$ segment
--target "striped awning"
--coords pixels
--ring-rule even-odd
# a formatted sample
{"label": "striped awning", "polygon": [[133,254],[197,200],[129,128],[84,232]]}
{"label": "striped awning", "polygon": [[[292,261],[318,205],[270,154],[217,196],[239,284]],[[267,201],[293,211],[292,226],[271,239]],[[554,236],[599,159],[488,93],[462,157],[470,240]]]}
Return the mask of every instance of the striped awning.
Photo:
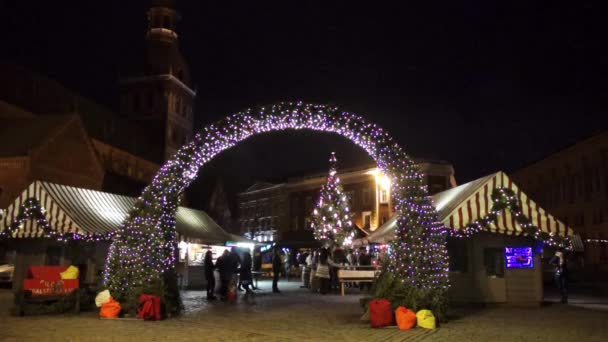
{"label": "striped awning", "polygon": [[[100,234],[109,233],[118,229],[127,216],[137,198],[39,181],[35,181],[24,190],[4,212],[0,225],[0,230],[6,229],[17,217],[21,207],[26,200],[34,198],[38,201],[44,210],[44,216],[54,230],[61,234],[69,233],[88,234]],[[181,239],[190,240],[196,239],[206,243],[224,243],[230,239],[230,235],[225,231],[203,211],[183,207],[179,207],[176,216],[176,230]],[[24,238],[43,237],[43,232],[37,225],[35,220],[29,219],[24,221],[22,227],[14,234],[14,238]]]}
{"label": "striped awning", "polygon": [[[469,224],[479,220],[490,213],[493,205],[491,195],[494,189],[507,188],[513,191],[519,201],[523,214],[531,220],[532,224],[538,227],[541,231],[559,236],[573,236],[573,230],[544,210],[526,194],[503,172],[498,172],[431,196],[438,213],[439,220],[445,225],[454,229],[463,229]],[[497,222],[491,224],[489,228],[491,232],[512,235],[521,234],[523,230],[509,210],[503,210],[498,217]],[[385,243],[393,239],[396,226],[397,218],[395,214],[387,222],[367,237],[367,241],[375,243]]]}

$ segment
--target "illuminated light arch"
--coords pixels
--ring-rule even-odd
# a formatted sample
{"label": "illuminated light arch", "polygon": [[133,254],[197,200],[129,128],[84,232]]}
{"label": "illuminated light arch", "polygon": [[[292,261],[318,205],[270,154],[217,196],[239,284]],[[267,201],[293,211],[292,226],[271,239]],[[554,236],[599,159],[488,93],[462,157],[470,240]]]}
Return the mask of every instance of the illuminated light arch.
{"label": "illuminated light arch", "polygon": [[179,197],[196,177],[199,169],[221,152],[254,135],[276,131],[305,129],[339,134],[364,149],[375,161],[379,169],[391,179],[393,203],[399,216],[397,234],[392,245],[388,270],[402,278],[404,284],[411,285],[433,295],[444,294],[448,286],[448,263],[445,245],[446,230],[437,220],[437,214],[430,201],[420,173],[414,163],[387,132],[375,124],[368,122],[358,115],[343,111],[333,106],[297,102],[283,103],[245,110],[203,128],[192,141],[181,148],[172,159],[166,162],[138,199],[131,212],[114,238],[109,253],[104,281],[111,291],[120,293],[162,278],[164,273],[174,268],[176,252],[175,214]]}

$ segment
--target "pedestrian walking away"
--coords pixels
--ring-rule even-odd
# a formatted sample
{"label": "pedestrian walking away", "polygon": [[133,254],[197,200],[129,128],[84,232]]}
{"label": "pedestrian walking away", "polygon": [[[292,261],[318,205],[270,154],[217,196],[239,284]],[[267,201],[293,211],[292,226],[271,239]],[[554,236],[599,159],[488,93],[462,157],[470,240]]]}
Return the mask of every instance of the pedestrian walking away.
{"label": "pedestrian walking away", "polygon": [[252,285],[252,258],[250,253],[248,251],[244,252],[242,261],[240,269],[240,282],[248,295],[254,292],[250,288]]}
{"label": "pedestrian walking away", "polygon": [[224,250],[223,254],[217,259],[216,266],[218,270],[220,277],[220,289],[219,294],[221,300],[225,300],[227,295],[230,277],[229,266],[229,259],[228,261],[229,254],[228,250]]}
{"label": "pedestrian walking away", "polygon": [[273,253],[272,262],[273,280],[272,289],[273,293],[280,293],[280,290],[278,288],[278,283],[280,275],[280,273],[282,269],[282,257],[278,248],[275,248]]}
{"label": "pedestrian walking away", "polygon": [[206,294],[208,300],[212,300],[216,299],[214,294],[215,286],[215,277],[214,273],[215,267],[213,263],[212,255],[212,251],[208,250],[205,255],[204,262],[204,270],[205,276],[207,283]]}

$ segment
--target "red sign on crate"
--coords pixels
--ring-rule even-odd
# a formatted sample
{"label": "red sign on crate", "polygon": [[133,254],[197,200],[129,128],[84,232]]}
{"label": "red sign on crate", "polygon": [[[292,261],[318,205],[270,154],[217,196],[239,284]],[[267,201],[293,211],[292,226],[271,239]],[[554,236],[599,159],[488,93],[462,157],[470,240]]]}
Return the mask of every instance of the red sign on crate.
{"label": "red sign on crate", "polygon": [[61,279],[61,273],[67,269],[67,266],[31,266],[28,270],[28,278],[24,279],[23,288],[32,292],[32,295],[38,296],[61,295],[67,294],[79,288],[79,279]]}

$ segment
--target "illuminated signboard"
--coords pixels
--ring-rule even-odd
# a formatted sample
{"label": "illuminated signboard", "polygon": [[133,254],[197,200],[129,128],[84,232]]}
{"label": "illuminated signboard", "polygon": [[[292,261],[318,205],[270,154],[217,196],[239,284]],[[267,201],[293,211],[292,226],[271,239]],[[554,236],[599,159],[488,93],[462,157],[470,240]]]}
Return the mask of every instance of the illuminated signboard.
{"label": "illuminated signboard", "polygon": [[528,268],[527,269],[533,268],[533,256],[532,247],[505,247],[505,253],[506,269]]}

